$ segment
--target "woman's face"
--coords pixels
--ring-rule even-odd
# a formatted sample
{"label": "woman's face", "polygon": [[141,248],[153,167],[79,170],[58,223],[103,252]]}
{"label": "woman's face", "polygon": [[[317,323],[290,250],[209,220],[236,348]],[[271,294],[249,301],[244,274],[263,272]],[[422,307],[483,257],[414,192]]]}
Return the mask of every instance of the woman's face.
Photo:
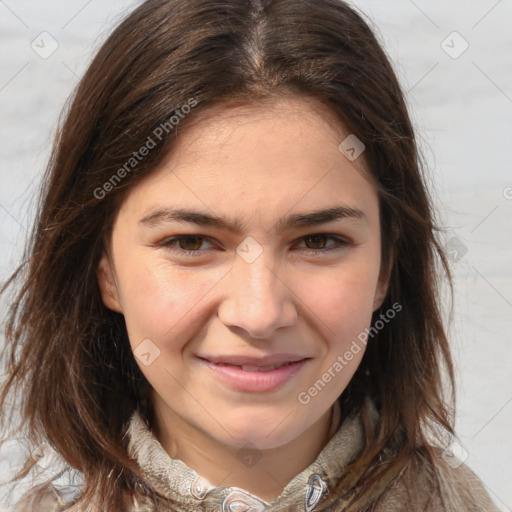
{"label": "woman's face", "polygon": [[157,416],[230,446],[239,447],[249,442],[262,449],[277,447],[293,440],[323,418],[346,387],[362,358],[365,345],[353,343],[370,324],[372,312],[381,304],[386,285],[379,278],[381,255],[378,195],[375,187],[363,176],[363,156],[352,162],[337,148],[349,134],[329,117],[329,111],[311,100],[291,98],[231,110],[218,109],[183,131],[167,161],[130,191],[115,219],[111,243],[111,259],[102,257],[98,274],[105,305],[124,314],[130,342],[140,368],[153,387]]}

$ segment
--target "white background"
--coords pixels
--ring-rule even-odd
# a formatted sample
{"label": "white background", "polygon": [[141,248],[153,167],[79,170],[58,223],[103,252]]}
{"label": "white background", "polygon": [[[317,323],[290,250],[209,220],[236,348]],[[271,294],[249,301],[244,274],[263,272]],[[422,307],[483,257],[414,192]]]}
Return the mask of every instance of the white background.
{"label": "white background", "polygon": [[[469,455],[466,462],[482,480],[501,510],[512,511],[512,377],[512,170],[512,0],[477,0],[364,0],[352,2],[372,20],[394,64],[405,91],[431,173],[446,240],[452,252],[456,291],[453,326],[451,336],[458,370],[458,407],[456,427],[461,441]],[[33,214],[35,193],[48,156],[59,112],[97,48],[123,13],[139,2],[115,0],[0,0],[0,280],[8,276],[18,258]],[[32,40],[40,45],[42,31],[47,31],[58,43],[58,48],[48,59],[42,59],[31,47]],[[468,43],[468,49],[457,57]]]}

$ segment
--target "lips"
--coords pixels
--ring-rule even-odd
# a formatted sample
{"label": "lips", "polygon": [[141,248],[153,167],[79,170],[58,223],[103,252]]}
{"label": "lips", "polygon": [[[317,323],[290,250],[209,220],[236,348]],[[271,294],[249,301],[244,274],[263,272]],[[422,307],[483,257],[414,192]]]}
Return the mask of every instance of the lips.
{"label": "lips", "polygon": [[198,358],[200,364],[211,372],[217,380],[237,391],[258,393],[274,391],[292,379],[306,364],[310,358],[291,354],[277,354],[259,358],[254,358],[242,356],[211,356]]}
{"label": "lips", "polygon": [[228,355],[206,356],[200,356],[200,358],[215,364],[221,364],[237,366],[241,367],[246,366],[256,367],[260,369],[267,367],[271,367],[293,363],[308,358],[307,356],[292,354],[282,353],[259,357],[255,357],[239,355]]}
{"label": "lips", "polygon": [[260,366],[253,364],[234,365],[227,363],[214,363],[218,366],[228,366],[240,368],[244,371],[249,372],[256,372],[254,371],[263,372],[270,371],[281,368],[289,365],[294,363],[292,362],[285,363],[272,365]]}

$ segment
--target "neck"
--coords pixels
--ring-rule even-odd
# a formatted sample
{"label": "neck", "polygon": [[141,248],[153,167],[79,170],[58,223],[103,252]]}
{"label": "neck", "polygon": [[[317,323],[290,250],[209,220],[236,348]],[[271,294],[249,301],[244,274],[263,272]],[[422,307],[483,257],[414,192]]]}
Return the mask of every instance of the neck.
{"label": "neck", "polygon": [[155,414],[154,434],[171,458],[180,460],[213,485],[224,487],[237,487],[243,489],[264,500],[270,502],[279,496],[287,483],[316,460],[319,454],[335,433],[339,424],[339,407],[337,403],[330,409],[314,424],[290,442],[275,448],[260,451],[228,446],[211,438],[203,431],[195,428],[168,410]]}

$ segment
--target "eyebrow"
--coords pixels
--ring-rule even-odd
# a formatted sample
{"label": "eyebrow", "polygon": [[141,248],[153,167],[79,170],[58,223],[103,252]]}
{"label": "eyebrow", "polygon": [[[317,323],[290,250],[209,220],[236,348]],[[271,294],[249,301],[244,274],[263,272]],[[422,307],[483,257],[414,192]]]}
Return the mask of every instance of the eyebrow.
{"label": "eyebrow", "polygon": [[[229,221],[215,215],[187,209],[159,209],[138,221],[142,224],[152,226],[170,222],[179,222],[197,224],[203,226],[211,226],[239,233],[243,231],[244,225],[237,221]],[[343,206],[335,206],[329,208],[307,212],[292,214],[281,219],[276,224],[275,229],[278,233],[297,228],[312,226],[327,223],[346,218],[367,221],[367,217],[363,211],[359,209]]]}

